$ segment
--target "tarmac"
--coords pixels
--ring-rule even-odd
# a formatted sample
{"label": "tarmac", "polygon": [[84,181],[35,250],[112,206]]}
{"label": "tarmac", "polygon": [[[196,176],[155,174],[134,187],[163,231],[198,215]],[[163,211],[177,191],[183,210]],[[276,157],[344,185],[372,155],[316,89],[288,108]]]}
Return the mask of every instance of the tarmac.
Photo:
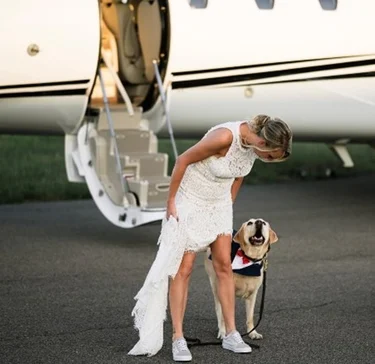
{"label": "tarmac", "polygon": [[[0,206],[0,364],[78,363],[103,364],[172,363],[171,348],[171,322],[169,318],[165,324],[164,345],[161,351],[152,358],[127,356],[127,353],[137,341],[137,332],[134,328],[131,312],[135,302],[134,297],[143,282],[156,253],[160,222],[128,230],[121,229],[112,225],[104,218],[91,200],[68,202],[34,203]],[[375,266],[374,262],[375,175],[366,175],[352,178],[247,186],[242,187],[234,207],[234,227],[238,228],[242,222],[252,217],[262,217],[269,222],[280,238],[270,251],[264,316],[258,330],[265,338],[260,341],[247,341],[261,346],[250,354],[235,354],[216,346],[192,347],[193,363],[312,364],[369,364],[375,361],[374,331],[375,327],[374,290]],[[207,341],[216,340],[217,328],[213,299],[203,264],[203,254],[197,257],[190,287],[188,304],[185,320],[185,335]],[[238,299],[236,306],[236,320],[239,331],[245,332],[245,304]]]}

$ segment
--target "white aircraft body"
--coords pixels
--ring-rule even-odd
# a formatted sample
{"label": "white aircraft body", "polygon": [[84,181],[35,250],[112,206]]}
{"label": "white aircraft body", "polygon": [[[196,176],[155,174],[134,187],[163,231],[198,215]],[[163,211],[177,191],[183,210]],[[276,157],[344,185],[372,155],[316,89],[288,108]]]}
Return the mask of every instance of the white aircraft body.
{"label": "white aircraft body", "polygon": [[[347,166],[354,165],[345,146],[351,142],[373,144],[375,139],[375,45],[372,39],[375,4],[373,0],[226,0],[64,0],[20,0],[7,2],[3,1],[0,22],[0,36],[3,40],[0,62],[0,133],[41,134],[65,134],[66,171],[69,181],[87,183],[92,196],[103,215],[115,225],[128,228],[161,219],[165,212],[165,202],[169,185],[167,170],[168,157],[157,150],[157,136],[165,137],[173,131],[175,137],[199,137],[213,125],[230,120],[243,120],[260,113],[278,116],[292,125],[294,140],[327,142]],[[98,107],[94,101],[99,96],[105,100]]]}

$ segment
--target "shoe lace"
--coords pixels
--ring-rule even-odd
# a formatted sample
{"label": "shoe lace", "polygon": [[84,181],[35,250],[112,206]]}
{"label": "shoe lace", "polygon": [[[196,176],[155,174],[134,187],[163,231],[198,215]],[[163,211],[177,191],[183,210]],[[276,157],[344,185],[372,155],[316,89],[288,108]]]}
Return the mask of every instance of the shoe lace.
{"label": "shoe lace", "polygon": [[236,332],[232,334],[233,338],[234,339],[236,343],[242,343],[243,341],[242,337],[241,336],[237,330]]}
{"label": "shoe lace", "polygon": [[185,340],[184,339],[180,339],[178,340],[177,340],[176,344],[179,351],[183,351],[188,350],[187,344]]}

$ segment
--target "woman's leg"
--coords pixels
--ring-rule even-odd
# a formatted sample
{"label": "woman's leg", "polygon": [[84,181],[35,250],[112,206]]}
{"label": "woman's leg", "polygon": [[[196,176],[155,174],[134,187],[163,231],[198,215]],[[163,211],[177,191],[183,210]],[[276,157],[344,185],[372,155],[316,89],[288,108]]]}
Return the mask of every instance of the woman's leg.
{"label": "woman's leg", "polygon": [[235,324],[235,296],[233,274],[231,264],[231,249],[232,235],[220,235],[211,245],[212,260],[217,278],[217,293],[221,306],[226,328],[226,335],[236,329]]}
{"label": "woman's leg", "polygon": [[172,279],[170,283],[169,300],[173,329],[173,340],[183,337],[183,328],[182,330],[184,316],[187,302],[188,291],[188,287],[191,274],[196,255],[196,253],[190,252],[186,252],[183,257],[181,264],[177,273],[174,279]]}

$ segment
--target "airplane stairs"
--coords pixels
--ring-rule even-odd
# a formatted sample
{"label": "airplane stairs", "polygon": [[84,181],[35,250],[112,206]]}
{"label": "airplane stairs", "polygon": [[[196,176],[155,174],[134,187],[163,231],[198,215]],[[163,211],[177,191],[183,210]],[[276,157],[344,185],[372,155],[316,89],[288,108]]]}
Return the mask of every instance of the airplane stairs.
{"label": "airplane stairs", "polygon": [[113,132],[105,112],[99,112],[93,117],[86,117],[86,121],[81,127],[77,136],[77,148],[72,154],[75,166],[85,181],[96,204],[105,217],[112,223],[122,228],[130,228],[154,221],[160,220],[164,217],[167,197],[169,189],[170,178],[167,173],[168,165],[168,154],[158,153],[158,141],[156,135],[149,129],[147,120],[143,119],[141,109],[134,109],[134,114],[130,115],[124,108],[111,107],[111,117],[113,125]]}

